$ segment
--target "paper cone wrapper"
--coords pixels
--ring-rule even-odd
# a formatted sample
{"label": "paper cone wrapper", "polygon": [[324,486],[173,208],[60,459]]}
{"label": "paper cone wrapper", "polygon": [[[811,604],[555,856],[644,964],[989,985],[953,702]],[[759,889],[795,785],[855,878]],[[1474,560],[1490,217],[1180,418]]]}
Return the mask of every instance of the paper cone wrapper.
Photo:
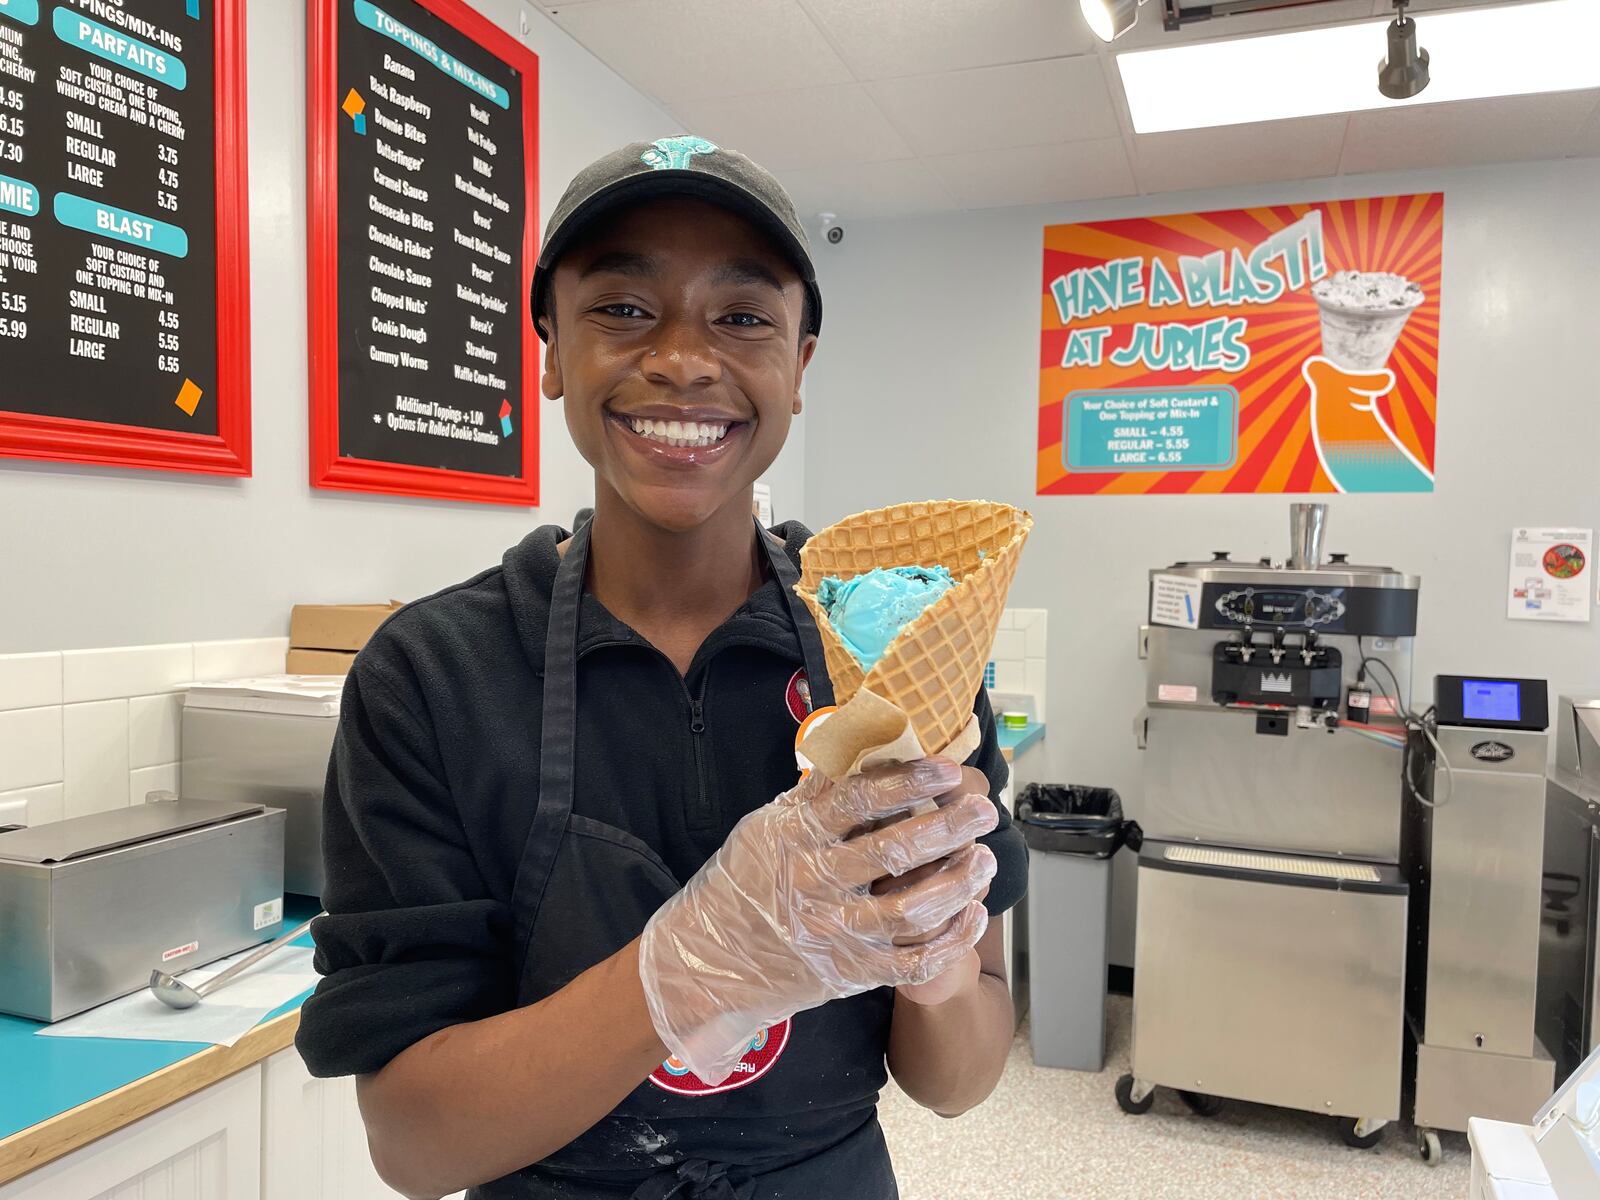
{"label": "paper cone wrapper", "polygon": [[[870,756],[872,765],[943,753],[965,760],[977,746],[973,709],[1021,551],[1033,524],[1030,514],[1008,505],[981,501],[932,501],[894,506],[853,515],[814,535],[801,550],[801,579],[796,591],[817,621],[838,711],[806,738],[801,752],[829,778],[843,778]],[[847,579],[871,570],[902,566],[944,566],[957,583],[904,628],[870,672],[864,672],[834,628],[816,594],[824,577]],[[895,719],[882,702],[898,712],[900,732],[891,729]],[[898,751],[886,759],[881,752],[898,742]]]}

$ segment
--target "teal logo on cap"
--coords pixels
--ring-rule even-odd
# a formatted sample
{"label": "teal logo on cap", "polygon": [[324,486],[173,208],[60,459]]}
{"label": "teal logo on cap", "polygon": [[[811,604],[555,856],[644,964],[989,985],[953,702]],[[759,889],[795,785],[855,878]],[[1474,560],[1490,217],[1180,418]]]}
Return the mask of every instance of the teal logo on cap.
{"label": "teal logo on cap", "polygon": [[694,156],[715,152],[719,147],[705,139],[691,136],[657,139],[653,144],[653,148],[644,152],[641,156],[642,161],[652,169],[688,169]]}

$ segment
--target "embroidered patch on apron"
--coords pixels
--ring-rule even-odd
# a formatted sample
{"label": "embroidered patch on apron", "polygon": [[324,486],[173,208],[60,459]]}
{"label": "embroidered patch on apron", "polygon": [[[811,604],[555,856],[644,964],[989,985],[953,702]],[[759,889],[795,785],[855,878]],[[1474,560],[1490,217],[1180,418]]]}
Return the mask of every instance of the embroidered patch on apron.
{"label": "embroidered patch on apron", "polygon": [[810,684],[806,671],[802,668],[796,670],[786,686],[785,697],[786,706],[796,722],[803,722],[812,710],[812,700]]}
{"label": "embroidered patch on apron", "polygon": [[709,1095],[734,1090],[754,1082],[769,1071],[781,1055],[789,1037],[790,1021],[784,1020],[755,1036],[743,1057],[726,1080],[715,1086],[706,1084],[675,1057],[669,1058],[647,1077],[651,1083],[667,1091],[686,1096]]}

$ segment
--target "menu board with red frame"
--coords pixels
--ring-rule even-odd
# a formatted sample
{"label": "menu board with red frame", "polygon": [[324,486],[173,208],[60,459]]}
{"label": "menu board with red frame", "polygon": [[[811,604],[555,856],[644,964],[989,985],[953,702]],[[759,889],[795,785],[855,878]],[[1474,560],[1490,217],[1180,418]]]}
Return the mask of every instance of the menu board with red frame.
{"label": "menu board with red frame", "polygon": [[537,57],[460,0],[308,0],[311,53],[309,93],[310,219],[311,475],[314,486],[530,506],[538,502],[537,351],[528,302],[537,242]]}
{"label": "menu board with red frame", "polygon": [[249,341],[244,0],[0,0],[0,455],[236,475],[250,474]]}

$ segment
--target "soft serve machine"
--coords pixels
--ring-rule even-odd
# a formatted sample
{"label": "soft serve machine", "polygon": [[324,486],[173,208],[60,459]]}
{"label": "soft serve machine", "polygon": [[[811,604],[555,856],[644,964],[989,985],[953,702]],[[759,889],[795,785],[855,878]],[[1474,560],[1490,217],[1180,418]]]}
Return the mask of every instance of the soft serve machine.
{"label": "soft serve machine", "polygon": [[[1117,1100],[1131,1114],[1149,1110],[1156,1086],[1172,1088],[1203,1115],[1225,1097],[1329,1114],[1349,1144],[1370,1147],[1417,1093],[1418,1146],[1426,1161],[1439,1161],[1436,1128],[1464,1128],[1466,1114],[1523,1119],[1549,1094],[1550,1062],[1532,1035],[1532,977],[1537,949],[1542,815],[1529,810],[1530,796],[1542,797],[1543,684],[1535,681],[1437,679],[1434,707],[1419,714],[1412,706],[1411,673],[1420,581],[1395,569],[1321,556],[1326,507],[1299,503],[1292,510],[1289,560],[1237,563],[1224,553],[1150,572],[1150,623],[1141,629],[1147,700],[1136,724],[1143,765],[1131,1073],[1117,1082]],[[1463,717],[1462,695],[1469,706],[1495,696],[1491,709]],[[1506,717],[1513,683],[1518,711]]]}

